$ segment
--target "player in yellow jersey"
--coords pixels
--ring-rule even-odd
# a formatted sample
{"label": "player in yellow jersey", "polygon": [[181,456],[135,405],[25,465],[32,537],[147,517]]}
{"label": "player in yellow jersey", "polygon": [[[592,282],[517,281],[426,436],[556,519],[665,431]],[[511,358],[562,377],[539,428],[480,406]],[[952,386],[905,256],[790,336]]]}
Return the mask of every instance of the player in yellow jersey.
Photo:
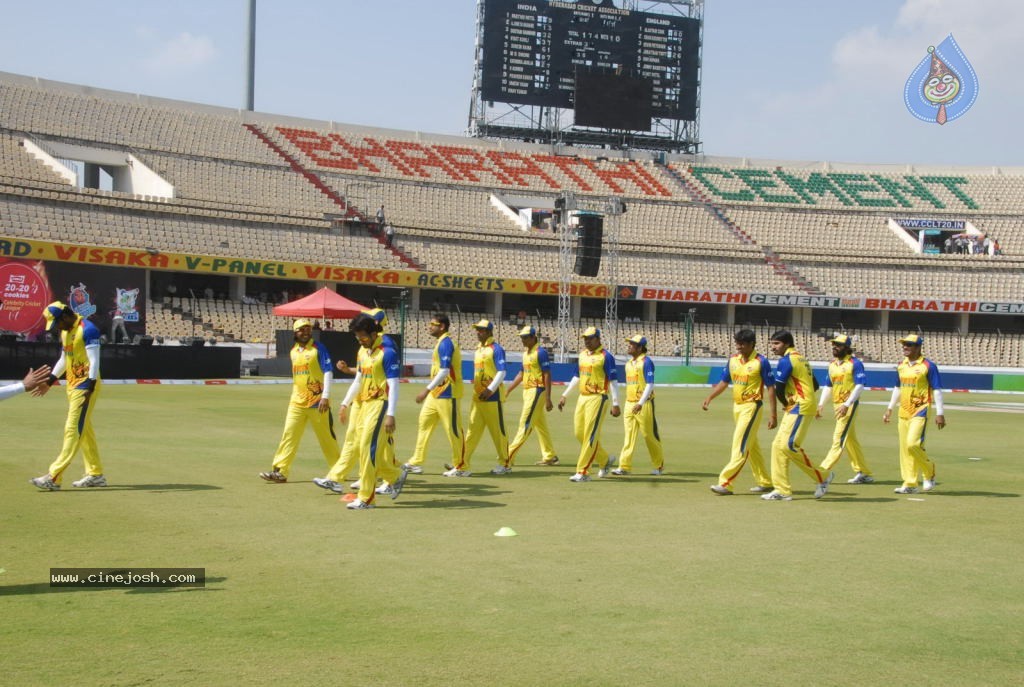
{"label": "player in yellow jersey", "polygon": [[822,471],[831,472],[844,450],[848,453],[855,475],[847,482],[851,484],[866,484],[875,482],[855,432],[854,419],[859,406],[859,398],[866,382],[866,372],[860,359],[853,354],[851,338],[844,334],[837,334],[830,341],[834,359],[830,364],[818,405],[815,418],[821,418],[823,409],[831,397],[833,404],[833,414],[836,420],[832,446],[820,466]]}
{"label": "player in yellow jersey", "polygon": [[444,313],[436,313],[429,325],[430,335],[437,339],[432,355],[431,378],[425,389],[416,396],[416,404],[423,404],[419,417],[416,445],[413,455],[405,465],[409,472],[416,474],[422,473],[430,438],[438,423],[443,425],[450,444],[452,468],[463,472],[462,477],[469,476],[469,471],[465,469],[464,456],[465,440],[460,411],[460,401],[463,391],[461,363],[461,352],[449,335],[450,320]]}
{"label": "player in yellow jersey", "polygon": [[[350,469],[354,466],[358,467],[358,455],[356,443],[348,441],[347,433],[346,438],[341,447],[341,452],[338,458],[325,477],[312,479],[315,485],[338,493],[344,493],[343,483]],[[397,350],[393,338],[384,332],[388,325],[388,319],[385,310],[378,308],[361,311],[376,321],[377,331],[381,334],[383,347]],[[336,364],[336,369],[340,372],[347,375],[355,375],[357,370],[349,367],[345,360],[339,360]],[[339,407],[339,413],[348,409],[352,399],[347,395]],[[358,480],[349,485],[352,489],[358,490],[360,486]],[[383,493],[387,489],[385,484],[378,493]],[[350,387],[349,396],[354,388]]]}
{"label": "player in yellow jersey", "polygon": [[889,423],[892,411],[898,405],[898,428],[900,467],[903,484],[895,489],[895,493],[908,494],[917,493],[919,475],[922,481],[922,490],[928,492],[935,488],[936,465],[929,459],[924,447],[929,407],[935,404],[935,424],[941,431],[946,425],[939,371],[936,364],[922,355],[923,336],[910,334],[900,339],[904,358],[897,368],[899,383],[894,389],[889,405],[883,415],[883,422]]}
{"label": "player in yellow jersey", "polygon": [[445,472],[444,476],[457,477],[469,472],[472,455],[485,430],[489,433],[496,450],[498,466],[507,466],[509,449],[503,414],[505,395],[503,383],[506,372],[505,349],[494,340],[492,323],[484,318],[474,325],[479,344],[474,354],[473,395],[469,419],[469,426],[466,436],[464,466],[460,471],[456,466]]}
{"label": "player in yellow jersey", "polygon": [[780,358],[774,374],[776,389],[775,397],[783,402],[784,414],[772,446],[772,475],[773,491],[760,497],[765,500],[792,500],[792,489],[789,478],[789,463],[793,462],[816,483],[815,498],[823,498],[834,476],[834,472],[826,474],[813,465],[802,446],[809,424],[816,410],[814,393],[817,387],[811,367],[804,356],[796,351],[794,339],[790,331],[780,330],[773,334],[770,343],[773,354]]}
{"label": "player in yellow jersey", "polygon": [[622,476],[630,474],[632,467],[632,457],[636,447],[638,437],[642,436],[649,452],[653,468],[651,475],[663,475],[664,465],[663,449],[655,413],[654,393],[655,379],[655,367],[653,362],[647,355],[647,339],[640,334],[626,339],[630,360],[625,364],[626,387],[626,399],[624,417],[624,443],[620,453],[618,466],[610,474]]}
{"label": "player in yellow jersey", "polygon": [[41,490],[54,491],[61,489],[62,475],[80,448],[85,466],[85,476],[71,484],[75,487],[107,487],[92,422],[92,415],[102,387],[100,372],[100,333],[93,323],[85,319],[62,302],[57,301],[47,306],[43,312],[47,331],[58,335],[62,346],[61,354],[46,382],[36,387],[32,392],[36,396],[43,396],[62,375],[66,377],[68,409],[61,452],[50,466],[47,474],[29,480]]}
{"label": "player in yellow jersey", "polygon": [[[360,465],[358,498],[347,505],[348,510],[368,509],[374,507],[375,494],[382,493],[397,499],[404,485],[408,470],[400,469],[395,459],[394,444],[395,416],[398,400],[399,358],[394,348],[383,347],[383,337],[375,320],[367,314],[361,314],[352,320],[349,328],[360,343],[356,374],[346,400],[353,400],[351,418],[347,417],[346,408],[339,412],[340,422],[351,421],[348,441],[353,441],[357,447]],[[377,480],[383,480],[383,488],[375,490]]]}
{"label": "player in yellow jersey", "polygon": [[734,429],[730,459],[719,475],[718,482],[710,487],[713,492],[720,495],[733,495],[733,482],[749,460],[756,484],[749,491],[756,493],[767,493],[772,491],[770,474],[766,468],[758,437],[762,414],[763,398],[768,396],[768,430],[776,426],[775,390],[770,361],[755,351],[756,333],[749,329],[742,329],[733,334],[736,355],[730,357],[718,381],[702,404],[702,410],[707,411],[712,400],[732,384]]}
{"label": "player in yellow jersey", "polygon": [[305,426],[311,423],[328,467],[334,463],[339,453],[329,398],[333,375],[330,355],[326,347],[312,339],[312,324],[308,319],[300,318],[293,322],[294,344],[290,352],[292,368],[293,386],[282,436],[274,457],[271,470],[259,473],[260,478],[273,483],[283,483],[287,481],[291,465],[297,454]]}
{"label": "player in yellow jersey", "polygon": [[496,467],[491,473],[500,474],[510,472],[516,456],[531,433],[535,430],[540,444],[542,459],[535,464],[549,466],[557,464],[559,459],[555,452],[551,436],[546,413],[552,411],[550,359],[548,351],[539,345],[536,327],[526,325],[519,332],[524,348],[521,370],[508,386],[509,394],[520,382],[523,387],[523,405],[518,430],[509,447],[507,464]]}
{"label": "player in yellow jersey", "polygon": [[584,482],[592,480],[589,472],[596,461],[602,474],[608,472],[614,463],[614,457],[609,455],[601,443],[601,432],[605,418],[604,409],[611,403],[610,415],[617,418],[621,413],[618,398],[615,358],[602,347],[600,329],[591,326],[582,333],[584,348],[579,354],[577,375],[573,377],[560,398],[558,408],[562,411],[569,394],[578,386],[580,390],[574,415],[574,433],[581,446],[575,474],[569,479],[574,482]]}

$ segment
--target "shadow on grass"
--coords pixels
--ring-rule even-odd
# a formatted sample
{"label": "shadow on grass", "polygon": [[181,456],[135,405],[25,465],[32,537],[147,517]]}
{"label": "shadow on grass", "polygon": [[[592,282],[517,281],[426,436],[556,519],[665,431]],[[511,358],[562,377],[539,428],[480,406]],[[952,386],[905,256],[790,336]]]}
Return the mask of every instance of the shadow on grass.
{"label": "shadow on grass", "polygon": [[7,596],[45,594],[77,593],[118,592],[129,594],[169,593],[224,591],[217,588],[211,588],[210,584],[218,584],[225,581],[227,577],[205,577],[206,587],[175,587],[171,586],[159,587],[129,587],[125,586],[117,587],[54,587],[48,582],[0,586],[0,597]]}
{"label": "shadow on grass", "polygon": [[948,496],[961,497],[965,496],[982,497],[1013,498],[1019,498],[1021,495],[1017,493],[1007,493],[978,491],[935,491],[925,494],[931,496]]}
{"label": "shadow on grass", "polygon": [[[824,503],[837,503],[841,504],[850,503],[865,503],[878,502],[876,503],[892,502],[900,500],[898,497],[870,497],[848,496],[842,496],[830,494],[819,500]],[[812,498],[811,500],[816,500]]]}
{"label": "shadow on grass", "polygon": [[438,499],[427,501],[397,501],[391,506],[403,509],[428,508],[463,509],[493,508],[508,507],[507,503],[478,500],[456,497]]}
{"label": "shadow on grass", "polygon": [[157,492],[222,490],[222,487],[214,485],[198,484],[141,484],[127,485],[117,484],[99,488],[86,488],[62,490],[68,493],[96,493],[120,491],[148,491]]}

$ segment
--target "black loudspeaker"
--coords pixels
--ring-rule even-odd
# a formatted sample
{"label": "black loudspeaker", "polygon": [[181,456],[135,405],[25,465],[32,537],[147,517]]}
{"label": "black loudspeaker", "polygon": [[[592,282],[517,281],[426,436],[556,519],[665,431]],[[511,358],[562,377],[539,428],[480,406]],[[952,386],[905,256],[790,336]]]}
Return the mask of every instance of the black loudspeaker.
{"label": "black loudspeaker", "polygon": [[150,347],[154,344],[154,339],[152,336],[144,335],[139,338],[138,345],[145,347]]}
{"label": "black loudspeaker", "polygon": [[574,269],[574,273],[583,276],[597,276],[599,269],[602,252],[603,234],[603,217],[595,214],[580,214],[578,218],[577,232],[578,236]]}

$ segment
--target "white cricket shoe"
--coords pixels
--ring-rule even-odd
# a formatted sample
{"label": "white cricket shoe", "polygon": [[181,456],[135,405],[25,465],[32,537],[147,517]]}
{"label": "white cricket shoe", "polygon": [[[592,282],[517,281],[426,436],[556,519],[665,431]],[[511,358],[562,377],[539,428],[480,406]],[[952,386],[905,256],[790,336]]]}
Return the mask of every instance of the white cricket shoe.
{"label": "white cricket shoe", "polygon": [[500,475],[507,474],[512,471],[512,467],[507,467],[503,465],[498,465],[491,470],[491,474]]}
{"label": "white cricket shoe", "polygon": [[81,488],[84,487],[104,487],[108,486],[105,476],[101,474],[102,475],[87,475],[79,480],[72,482],[72,486]]}
{"label": "white cricket shoe", "polygon": [[338,482],[325,478],[313,478],[313,483],[317,486],[330,491],[340,494],[344,492],[343,486]]}
{"label": "white cricket shoe", "polygon": [[716,485],[710,485],[710,490],[715,493],[719,495],[733,495],[734,492],[729,488],[722,485]]}
{"label": "white cricket shoe", "polygon": [[772,492],[774,487],[771,486],[756,485],[756,486],[750,488],[748,492],[755,493],[763,494]]}
{"label": "white cricket shoe", "polygon": [[773,490],[773,491],[767,494],[762,495],[761,499],[768,501],[792,501],[793,499],[791,495],[785,495],[777,490]]}
{"label": "white cricket shoe", "polygon": [[817,486],[814,494],[814,498],[819,499],[826,495],[829,487],[835,476],[835,472],[833,471],[829,473],[827,478]]}
{"label": "white cricket shoe", "polygon": [[901,486],[894,489],[894,493],[903,494],[914,494],[918,492],[918,489],[915,487]]}
{"label": "white cricket shoe", "polygon": [[849,484],[869,484],[874,483],[875,479],[871,476],[861,472],[857,472],[854,477],[846,481]]}
{"label": "white cricket shoe", "polygon": [[47,474],[33,479],[29,482],[41,490],[52,491],[60,490],[61,486],[52,479],[51,475]]}
{"label": "white cricket shoe", "polygon": [[374,504],[367,503],[357,499],[347,504],[346,508],[354,510],[365,509],[371,509],[376,508]]}
{"label": "white cricket shoe", "polygon": [[421,466],[408,463],[406,463],[401,467],[404,467],[409,473],[414,474],[423,474],[423,469]]}
{"label": "white cricket shoe", "polygon": [[577,473],[569,478],[570,481],[575,482],[584,482],[591,481],[590,475],[583,473]]}
{"label": "white cricket shoe", "polygon": [[448,477],[458,477],[463,478],[468,477],[472,475],[471,471],[465,470],[460,470],[454,467],[442,473],[443,476]]}
{"label": "white cricket shoe", "polygon": [[935,480],[923,479],[922,490],[924,492],[929,492],[934,489],[936,484]]}

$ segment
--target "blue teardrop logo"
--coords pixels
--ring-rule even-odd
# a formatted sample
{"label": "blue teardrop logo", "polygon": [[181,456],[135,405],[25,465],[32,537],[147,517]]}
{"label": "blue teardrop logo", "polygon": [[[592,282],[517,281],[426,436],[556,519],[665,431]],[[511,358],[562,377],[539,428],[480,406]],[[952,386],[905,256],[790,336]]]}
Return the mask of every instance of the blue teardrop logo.
{"label": "blue teardrop logo", "polygon": [[904,90],[904,98],[908,111],[920,120],[941,125],[954,120],[966,113],[973,106],[978,94],[978,81],[975,71],[951,34],[937,46],[929,46],[928,52],[908,78]]}

